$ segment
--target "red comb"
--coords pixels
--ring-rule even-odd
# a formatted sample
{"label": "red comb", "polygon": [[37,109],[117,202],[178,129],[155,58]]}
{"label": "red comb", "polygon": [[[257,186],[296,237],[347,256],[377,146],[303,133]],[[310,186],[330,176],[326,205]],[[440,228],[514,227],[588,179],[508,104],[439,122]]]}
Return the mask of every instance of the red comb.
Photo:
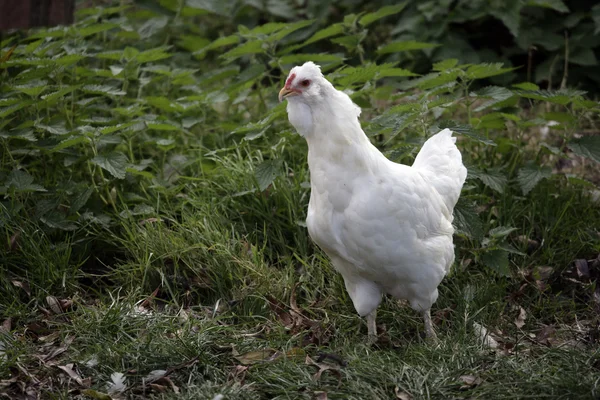
{"label": "red comb", "polygon": [[285,83],[285,87],[287,87],[291,86],[292,83],[296,76],[295,72],[294,74],[293,72],[288,78]]}

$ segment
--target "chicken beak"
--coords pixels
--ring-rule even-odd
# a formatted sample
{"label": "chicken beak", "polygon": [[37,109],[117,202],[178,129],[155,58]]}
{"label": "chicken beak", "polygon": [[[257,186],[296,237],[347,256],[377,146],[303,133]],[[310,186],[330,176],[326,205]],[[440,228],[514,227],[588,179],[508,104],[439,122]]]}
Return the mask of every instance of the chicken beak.
{"label": "chicken beak", "polygon": [[278,98],[280,102],[284,100],[283,99],[290,96],[294,96],[298,94],[296,91],[287,87],[284,87],[280,90]]}

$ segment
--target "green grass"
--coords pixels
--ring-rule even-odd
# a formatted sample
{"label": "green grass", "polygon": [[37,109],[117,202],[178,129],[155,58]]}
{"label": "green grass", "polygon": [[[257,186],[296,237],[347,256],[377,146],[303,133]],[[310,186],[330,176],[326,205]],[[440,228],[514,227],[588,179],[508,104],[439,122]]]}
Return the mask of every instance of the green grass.
{"label": "green grass", "polygon": [[[440,342],[425,341],[422,318],[407,306],[386,297],[378,312],[379,342],[368,346],[365,321],[355,313],[340,276],[333,270],[326,256],[311,242],[304,225],[309,195],[305,140],[292,133],[275,95],[283,78],[276,47],[228,60],[210,52],[200,61],[191,54],[218,30],[200,33],[193,15],[169,16],[177,23],[143,39],[133,34],[154,14],[133,9],[122,13],[134,31],[100,24],[96,18],[116,19],[115,10],[97,9],[79,15],[77,24],[66,34],[38,44],[34,37],[7,39],[0,47],[0,56],[17,43],[13,58],[0,64],[0,137],[2,152],[0,223],[0,393],[15,399],[27,391],[48,399],[105,398],[114,373],[124,373],[126,388],[117,398],[195,399],[306,398],[386,399],[513,398],[587,399],[600,396],[599,306],[596,287],[600,273],[600,208],[593,196],[597,189],[597,138],[580,132],[597,132],[600,106],[572,89],[561,92],[485,89],[485,78],[506,72],[498,65],[471,67],[449,61],[443,73],[412,81],[407,78],[378,79],[390,68],[373,64],[374,54],[365,53],[366,61],[346,60],[363,70],[346,76],[343,69],[329,76],[338,87],[354,89],[354,99],[365,108],[363,124],[375,143],[394,160],[411,163],[426,135],[451,122],[470,173],[457,210],[456,265],[440,287],[440,296],[432,311]],[[496,349],[485,344],[476,327],[484,326],[498,343]],[[561,121],[543,141],[537,132],[551,120]],[[66,89],[57,99],[38,99],[37,87],[44,87],[43,95]],[[67,49],[83,57],[72,64],[63,60]],[[574,267],[577,260],[588,260],[588,276]],[[291,46],[302,38],[292,36],[279,46]],[[176,38],[189,34],[185,47]],[[324,63],[329,72],[338,65]]]}

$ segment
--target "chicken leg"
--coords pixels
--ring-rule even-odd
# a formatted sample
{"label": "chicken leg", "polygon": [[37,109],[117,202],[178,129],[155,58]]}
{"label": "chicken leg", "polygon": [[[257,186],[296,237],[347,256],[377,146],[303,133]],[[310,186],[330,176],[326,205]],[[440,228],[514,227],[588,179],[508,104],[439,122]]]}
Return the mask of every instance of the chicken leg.
{"label": "chicken leg", "polygon": [[376,316],[376,309],[370,313],[366,316],[368,331],[368,343],[370,344],[374,344],[377,340]]}
{"label": "chicken leg", "polygon": [[431,316],[430,309],[423,311],[423,315],[425,327],[426,337],[431,340],[436,341],[437,341],[437,336],[434,329]]}

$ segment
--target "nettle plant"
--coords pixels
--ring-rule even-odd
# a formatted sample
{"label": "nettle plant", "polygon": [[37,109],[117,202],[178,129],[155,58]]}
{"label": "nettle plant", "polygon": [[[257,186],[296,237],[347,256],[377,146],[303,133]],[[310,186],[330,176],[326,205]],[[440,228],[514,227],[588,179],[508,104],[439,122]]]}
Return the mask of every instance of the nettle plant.
{"label": "nettle plant", "polygon": [[[469,181],[456,212],[456,224],[474,256],[501,274],[508,274],[508,253],[521,253],[506,240],[515,227],[504,226],[494,207],[484,207],[501,197],[527,198],[543,180],[553,180],[552,184],[590,186],[584,173],[572,176],[552,168],[558,160],[576,155],[600,163],[600,141],[598,136],[577,136],[579,127],[596,124],[600,103],[585,99],[585,92],[572,90],[547,91],[527,82],[507,87],[487,86],[488,79],[513,71],[498,64],[461,64],[454,58],[435,63],[432,72],[422,76],[398,66],[403,58],[437,45],[406,40],[380,45],[375,55],[366,52],[363,45],[376,21],[402,12],[404,4],[383,7],[377,12],[346,15],[343,20],[313,33],[311,20],[288,23],[271,22],[251,28],[240,25],[237,32],[210,41],[198,26],[200,6],[181,3],[173,15],[164,16],[150,11],[122,7],[81,10],[76,25],[41,30],[20,40],[12,36],[0,43],[0,139],[2,150],[0,188],[3,223],[31,220],[53,233],[112,227],[116,219],[143,218],[160,213],[160,199],[178,199],[186,189],[186,175],[193,179],[213,179],[209,171],[217,166],[226,167],[229,155],[239,157],[241,146],[250,154],[258,153],[255,178],[240,194],[277,189],[277,180],[290,179],[288,171],[307,167],[286,164],[290,153],[299,154],[304,151],[286,121],[284,104],[277,104],[276,94],[290,68],[309,59],[321,65],[328,79],[344,90],[364,109],[362,119],[365,130],[393,161],[410,162],[427,136],[445,126],[462,135],[461,144],[469,170]],[[315,43],[326,44],[335,51],[310,53]],[[540,141],[538,132],[551,124],[552,138]],[[393,53],[398,61],[383,63],[380,58]],[[202,178],[190,176],[203,172]],[[347,60],[357,60],[351,67]]]}

